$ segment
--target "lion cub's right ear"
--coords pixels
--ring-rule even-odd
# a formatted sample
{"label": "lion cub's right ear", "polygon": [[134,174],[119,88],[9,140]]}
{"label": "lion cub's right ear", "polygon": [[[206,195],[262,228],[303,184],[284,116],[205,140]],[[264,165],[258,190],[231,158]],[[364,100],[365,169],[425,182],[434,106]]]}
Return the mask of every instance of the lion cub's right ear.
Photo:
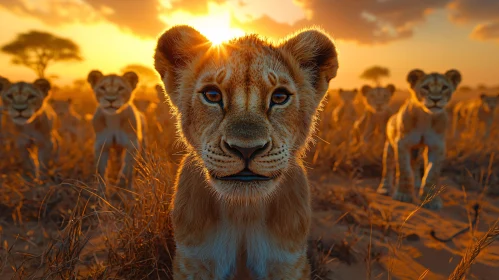
{"label": "lion cub's right ear", "polygon": [[98,81],[103,77],[103,75],[100,71],[96,70],[92,70],[88,75],[87,80],[92,87],[93,88]]}
{"label": "lion cub's right ear", "polygon": [[409,84],[410,84],[411,88],[414,88],[417,82],[426,75],[425,72],[419,69],[412,69],[408,74],[406,79]]}
{"label": "lion cub's right ear", "polygon": [[51,88],[51,85],[49,81],[45,79],[41,78],[34,81],[33,85],[41,91],[44,95],[44,97],[47,97]]}
{"label": "lion cub's right ear", "polygon": [[0,76],[0,92],[1,92],[7,88],[11,84],[9,80],[5,78]]}
{"label": "lion cub's right ear", "polygon": [[211,45],[208,39],[196,30],[194,28],[184,25],[180,25],[171,28],[162,34],[158,41],[154,57],[155,61],[155,68],[160,76],[165,85],[166,90],[168,94],[174,94],[177,90],[177,79],[180,72],[191,62],[200,55],[208,51]]}

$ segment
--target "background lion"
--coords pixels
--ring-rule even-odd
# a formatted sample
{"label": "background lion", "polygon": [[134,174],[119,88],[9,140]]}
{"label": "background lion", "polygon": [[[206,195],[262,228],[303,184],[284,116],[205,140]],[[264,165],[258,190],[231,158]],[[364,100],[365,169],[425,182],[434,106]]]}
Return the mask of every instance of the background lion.
{"label": "background lion", "polygon": [[112,74],[104,76],[100,71],[94,70],[89,73],[87,80],[92,87],[99,104],[92,121],[96,138],[94,146],[95,156],[97,163],[97,170],[101,183],[99,190],[104,196],[103,184],[106,180],[106,172],[111,148],[117,148],[119,159],[124,154],[118,185],[125,188],[130,189],[132,184],[136,155],[143,150],[144,146],[145,118],[133,104],[133,92],[137,85],[138,81],[138,77],[136,73],[132,72],[127,72],[122,76]]}
{"label": "background lion", "polygon": [[[33,83],[20,82],[14,83],[10,83],[7,79],[0,77],[0,91],[3,105],[8,117],[3,119],[5,122],[4,127],[10,127],[13,134],[14,142],[19,154],[19,157],[22,161],[27,180],[38,178],[42,180],[46,180],[50,162],[57,157],[59,137],[55,127],[56,116],[51,107],[46,104],[51,86],[47,80],[43,79],[38,79]],[[30,151],[35,149],[37,156],[32,158]]]}
{"label": "background lion", "polygon": [[419,194],[424,207],[432,209],[440,209],[443,205],[440,197],[433,197],[435,187],[438,187],[439,179],[445,157],[446,148],[445,135],[448,123],[448,117],[445,109],[462,78],[460,73],[456,70],[449,70],[445,74],[433,73],[427,74],[421,70],[415,69],[408,74],[407,79],[410,86],[411,96],[394,116],[390,118],[387,125],[387,140],[385,144],[383,159],[383,171],[378,193],[385,194],[390,194],[394,180],[397,187],[393,195],[394,199],[406,202],[415,202],[414,194],[419,168],[419,150],[424,147],[425,170]]}

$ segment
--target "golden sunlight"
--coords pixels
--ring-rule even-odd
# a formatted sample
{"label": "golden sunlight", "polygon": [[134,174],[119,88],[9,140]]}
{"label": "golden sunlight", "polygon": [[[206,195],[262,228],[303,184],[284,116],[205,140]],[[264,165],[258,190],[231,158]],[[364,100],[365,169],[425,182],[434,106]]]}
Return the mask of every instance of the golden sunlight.
{"label": "golden sunlight", "polygon": [[164,18],[163,20],[171,24],[186,24],[198,30],[205,36],[215,45],[217,45],[237,37],[243,36],[246,33],[241,29],[231,27],[231,10],[227,5],[221,4],[209,3],[209,12],[205,15],[195,15],[182,11],[178,11]]}

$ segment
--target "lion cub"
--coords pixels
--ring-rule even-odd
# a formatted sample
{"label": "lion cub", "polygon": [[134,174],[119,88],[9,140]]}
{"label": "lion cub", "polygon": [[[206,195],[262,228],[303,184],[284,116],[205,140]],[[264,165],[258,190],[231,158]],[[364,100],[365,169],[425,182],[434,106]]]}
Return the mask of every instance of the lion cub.
{"label": "lion cub", "polygon": [[468,130],[471,129],[478,129],[481,133],[484,139],[489,139],[490,134],[497,108],[499,104],[499,94],[491,96],[484,93],[482,93],[478,99],[471,102],[469,101],[462,101],[456,104],[453,111],[453,135],[457,137],[458,125],[464,120],[464,129]]}
{"label": "lion cub", "polygon": [[82,138],[82,119],[75,111],[72,106],[72,98],[66,98],[64,99],[51,99],[50,104],[54,111],[58,117],[56,123],[56,127],[59,134],[65,142],[71,141],[72,143],[77,142],[81,143],[83,139]]}
{"label": "lion cub", "polygon": [[[8,125],[12,128],[15,144],[19,152],[19,157],[22,161],[24,169],[27,174],[27,180],[35,179],[46,180],[48,177],[48,170],[51,159],[55,159],[57,156],[59,137],[55,129],[54,123],[56,119],[56,115],[46,101],[51,87],[50,83],[44,79],[38,79],[33,83],[20,82],[14,83],[10,83],[6,78],[0,77],[0,90],[3,106],[8,116],[5,120],[5,126]],[[37,150],[37,161],[32,157],[30,153],[31,148]]]}
{"label": "lion cub", "polygon": [[355,108],[354,101],[358,91],[357,89],[351,90],[353,91],[344,90],[340,88],[338,92],[340,99],[340,103],[333,111],[332,115],[333,119],[333,123],[335,127],[348,128],[352,126],[355,121],[357,117],[357,113]]}
{"label": "lion cub", "polygon": [[438,186],[439,178],[446,151],[445,134],[448,124],[448,117],[445,109],[458,85],[461,81],[461,74],[456,70],[449,70],[445,74],[433,73],[427,74],[417,68],[408,74],[407,79],[410,85],[411,98],[389,119],[387,126],[387,139],[384,150],[382,179],[377,193],[386,194],[391,192],[394,179],[396,179],[397,188],[392,198],[400,201],[409,202],[414,202],[415,180],[415,175],[418,171],[418,157],[420,148],[425,148],[425,172],[421,182],[420,195],[421,200],[425,202],[424,207],[432,209],[439,209],[443,206],[440,197],[435,197],[430,202],[433,187]]}
{"label": "lion cub", "polygon": [[133,92],[138,82],[138,77],[136,73],[132,72],[128,72],[121,76],[112,74],[105,76],[99,71],[94,70],[89,73],[87,80],[91,86],[98,102],[98,107],[93,117],[92,122],[96,138],[94,146],[97,171],[101,182],[99,191],[104,195],[105,191],[103,188],[106,180],[106,172],[111,148],[116,148],[120,157],[125,153],[119,177],[119,186],[130,189],[133,181],[134,165],[137,154],[141,152],[144,147],[144,136],[145,120],[143,116],[135,107],[132,102],[133,98]]}
{"label": "lion cub", "polygon": [[338,61],[336,49],[330,38],[322,32],[312,29],[303,31],[276,45],[251,35],[235,39],[225,44],[214,46],[196,30],[187,26],[176,26],[167,31],[159,38],[155,55],[155,67],[161,77],[172,106],[176,109],[180,135],[190,151],[183,159],[175,186],[171,210],[177,248],[173,269],[174,279],[242,279],[243,275],[251,274],[254,279],[310,279],[310,269],[306,255],[307,239],[311,216],[309,185],[302,159],[314,125],[317,110],[328,88],[329,81],[336,76]]}
{"label": "lion cub", "polygon": [[357,143],[366,143],[370,141],[375,133],[384,137],[385,135],[386,127],[386,123],[393,113],[389,106],[390,101],[395,91],[395,85],[390,84],[386,87],[379,87],[373,88],[367,85],[364,85],[361,90],[365,107],[365,111],[362,117],[355,122],[353,130],[354,130],[354,136]]}

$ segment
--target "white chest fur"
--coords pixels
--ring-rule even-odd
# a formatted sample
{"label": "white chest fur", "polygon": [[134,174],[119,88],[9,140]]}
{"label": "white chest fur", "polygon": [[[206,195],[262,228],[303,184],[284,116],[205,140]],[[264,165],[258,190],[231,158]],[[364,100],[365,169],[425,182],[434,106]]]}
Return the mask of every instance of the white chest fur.
{"label": "white chest fur", "polygon": [[237,263],[237,259],[241,254],[240,250],[246,249],[246,265],[253,273],[258,278],[266,276],[268,271],[268,263],[294,263],[303,252],[299,252],[291,253],[283,249],[275,242],[275,238],[271,236],[265,226],[264,219],[255,223],[242,226],[239,224],[231,223],[229,219],[224,218],[217,226],[206,242],[199,246],[193,247],[188,247],[177,243],[177,250],[181,251],[185,257],[203,260],[211,260],[215,262],[216,266],[216,275],[222,279],[233,273]]}

